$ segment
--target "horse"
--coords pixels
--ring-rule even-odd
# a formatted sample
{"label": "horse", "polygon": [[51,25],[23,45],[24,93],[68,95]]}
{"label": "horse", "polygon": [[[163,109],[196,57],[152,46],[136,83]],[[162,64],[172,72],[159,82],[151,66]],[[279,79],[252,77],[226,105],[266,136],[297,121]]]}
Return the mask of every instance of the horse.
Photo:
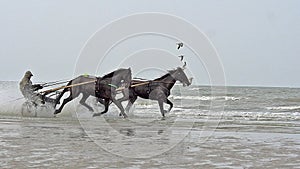
{"label": "horse", "polygon": [[[102,77],[97,78],[95,89],[95,94],[98,99],[104,99],[104,103],[105,109],[103,112],[99,113],[94,113],[93,116],[99,116],[107,112],[109,107],[110,101],[111,101],[119,108],[121,112],[120,114],[125,118],[127,118],[127,116],[121,103],[122,97],[121,99],[117,99],[115,98],[117,93],[121,86],[122,86],[123,90],[124,91],[130,86],[132,77],[131,74],[131,69],[129,68],[127,73],[120,75],[116,74],[116,72],[113,72],[109,74]],[[124,97],[122,98],[127,98],[129,97],[126,92],[124,92],[123,91]],[[124,84],[126,85],[124,87],[123,83]]]}
{"label": "horse", "polygon": [[[127,88],[129,89],[129,93],[128,98],[119,99],[121,100],[119,101],[124,101],[125,99],[129,100],[127,105],[125,109],[128,113],[131,107],[138,97],[145,98],[143,99],[157,100],[159,105],[161,114],[162,114],[163,118],[165,117],[165,113],[171,111],[173,104],[168,98],[169,94],[170,96],[170,91],[176,82],[176,81],[180,81],[184,86],[186,85],[188,86],[192,84],[189,80],[181,67],[177,67],[179,68],[173,70],[169,70],[168,73],[159,78],[152,80],[145,81],[137,80],[132,80],[131,83],[131,87]],[[167,103],[170,107],[169,107],[168,111],[164,110],[163,105],[163,103]]]}
{"label": "horse", "polygon": [[[65,88],[59,95],[55,104],[55,105],[59,104],[59,101],[64,94],[69,91],[70,93],[68,97],[64,100],[60,107],[56,110],[54,114],[60,113],[65,105],[66,104],[76,98],[82,93],[82,97],[79,103],[87,108],[91,112],[95,111],[86,103],[87,98],[90,96],[98,97],[97,98],[99,102],[105,105],[105,110],[99,114],[96,113],[92,115],[95,116],[106,113],[108,110],[108,106],[107,101],[109,103],[110,101],[114,102],[121,111],[121,113],[124,117],[128,116],[124,113],[124,109],[119,101],[115,99],[116,93],[116,89],[120,87],[122,84],[126,84],[125,87],[128,87],[131,81],[131,68],[125,69],[122,68],[105,75],[104,77],[99,77],[84,75],[79,76],[73,79],[68,82],[67,86],[71,86],[72,87]],[[102,94],[96,93],[96,88],[101,89]],[[83,84],[81,85],[75,85],[77,84]]]}

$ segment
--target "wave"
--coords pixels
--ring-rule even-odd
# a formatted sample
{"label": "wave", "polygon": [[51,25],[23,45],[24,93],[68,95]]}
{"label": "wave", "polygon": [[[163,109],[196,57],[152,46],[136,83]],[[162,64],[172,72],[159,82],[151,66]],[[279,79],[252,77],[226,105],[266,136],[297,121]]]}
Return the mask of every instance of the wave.
{"label": "wave", "polygon": [[298,112],[276,112],[278,113],[270,112],[247,112],[233,111],[215,112],[207,110],[195,111],[197,110],[187,110],[175,109],[174,108],[173,113],[179,116],[186,117],[186,116],[195,117],[195,116],[210,117],[215,118],[213,117],[221,118],[226,117],[233,118],[252,119],[264,120],[271,119],[281,120],[285,119],[298,120],[300,119],[300,113]]}
{"label": "wave", "polygon": [[300,106],[278,106],[276,107],[265,107],[269,110],[295,110],[299,109],[300,111]]}
{"label": "wave", "polygon": [[234,101],[242,99],[243,98],[238,97],[226,96],[174,96],[172,95],[169,97],[175,100],[199,100],[204,101],[219,100]]}
{"label": "wave", "polygon": [[197,88],[190,88],[187,90],[192,91],[200,91],[202,89],[195,87]]}

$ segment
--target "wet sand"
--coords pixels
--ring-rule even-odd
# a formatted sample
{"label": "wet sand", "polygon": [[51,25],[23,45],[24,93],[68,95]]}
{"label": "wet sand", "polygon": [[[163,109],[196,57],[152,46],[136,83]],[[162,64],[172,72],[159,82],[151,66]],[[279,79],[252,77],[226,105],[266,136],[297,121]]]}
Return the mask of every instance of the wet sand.
{"label": "wet sand", "polygon": [[149,118],[144,121],[138,117],[131,117],[127,120],[113,116],[79,119],[67,117],[47,118],[26,118],[6,116],[0,116],[0,168],[165,168],[272,168],[300,168],[300,120],[282,121],[267,119],[247,119],[239,117],[226,117],[219,118],[198,116],[195,120],[180,119],[171,117],[163,121]]}

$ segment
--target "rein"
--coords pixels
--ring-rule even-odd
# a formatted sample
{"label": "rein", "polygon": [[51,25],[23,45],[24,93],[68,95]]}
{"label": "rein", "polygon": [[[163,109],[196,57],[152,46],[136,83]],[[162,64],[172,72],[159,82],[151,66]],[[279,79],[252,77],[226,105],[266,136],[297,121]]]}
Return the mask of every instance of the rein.
{"label": "rein", "polygon": [[71,80],[64,79],[62,80],[61,80],[50,82],[45,83],[41,84],[40,85],[44,87],[47,87],[56,85],[65,83],[70,81]]}
{"label": "rein", "polygon": [[[130,85],[130,87],[135,87],[149,84],[151,82],[156,82],[167,83],[171,84],[169,83],[173,83],[174,82],[170,82],[156,81],[146,81],[148,82],[137,83],[139,84]],[[116,91],[120,91],[125,89],[125,87],[119,87],[121,88],[117,88]]]}
{"label": "rein", "polygon": [[[59,87],[52,89],[47,90],[39,92],[40,94],[44,94],[45,95],[49,93],[54,92],[61,89],[69,88],[83,85],[87,84],[94,83],[97,81],[95,80],[91,80],[93,81],[89,81],[75,84],[64,86]],[[155,81],[148,81],[132,85],[129,87],[135,87],[149,84],[151,82],[168,83],[174,83],[172,82],[157,81],[153,80]],[[119,87],[113,84],[106,84],[109,86],[113,87],[118,91],[123,90],[126,88],[124,87]]]}
{"label": "rein", "polygon": [[167,82],[161,81],[157,81],[153,80],[155,81],[148,81],[136,84],[130,86],[130,87],[134,87],[148,84],[151,82],[155,82],[162,83],[170,84],[174,82]]}
{"label": "rein", "polygon": [[61,89],[69,88],[73,87],[87,84],[91,83],[95,83],[95,80],[91,81],[89,81],[75,84],[71,85],[63,86],[52,89],[51,89],[44,91],[39,92],[41,93],[47,94]]}

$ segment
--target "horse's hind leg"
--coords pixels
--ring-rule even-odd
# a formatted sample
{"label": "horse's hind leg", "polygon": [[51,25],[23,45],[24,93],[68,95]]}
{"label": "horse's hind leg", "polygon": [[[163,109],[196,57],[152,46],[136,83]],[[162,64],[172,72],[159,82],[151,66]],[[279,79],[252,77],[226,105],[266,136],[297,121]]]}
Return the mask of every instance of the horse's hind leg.
{"label": "horse's hind leg", "polygon": [[125,109],[126,112],[129,112],[130,109],[134,103],[137,99],[137,98],[135,95],[133,98],[132,96],[129,100],[127,105]]}
{"label": "horse's hind leg", "polygon": [[80,101],[80,104],[86,107],[86,109],[87,107],[89,111],[93,112],[94,111],[92,107],[87,104],[86,105],[86,101],[89,96],[84,94],[83,95]]}
{"label": "horse's hind leg", "polygon": [[56,114],[60,113],[65,105],[66,104],[72,100],[73,100],[72,94],[70,94],[70,96],[68,98],[64,99],[64,100],[62,104],[59,108],[60,109],[56,110],[54,114]]}

